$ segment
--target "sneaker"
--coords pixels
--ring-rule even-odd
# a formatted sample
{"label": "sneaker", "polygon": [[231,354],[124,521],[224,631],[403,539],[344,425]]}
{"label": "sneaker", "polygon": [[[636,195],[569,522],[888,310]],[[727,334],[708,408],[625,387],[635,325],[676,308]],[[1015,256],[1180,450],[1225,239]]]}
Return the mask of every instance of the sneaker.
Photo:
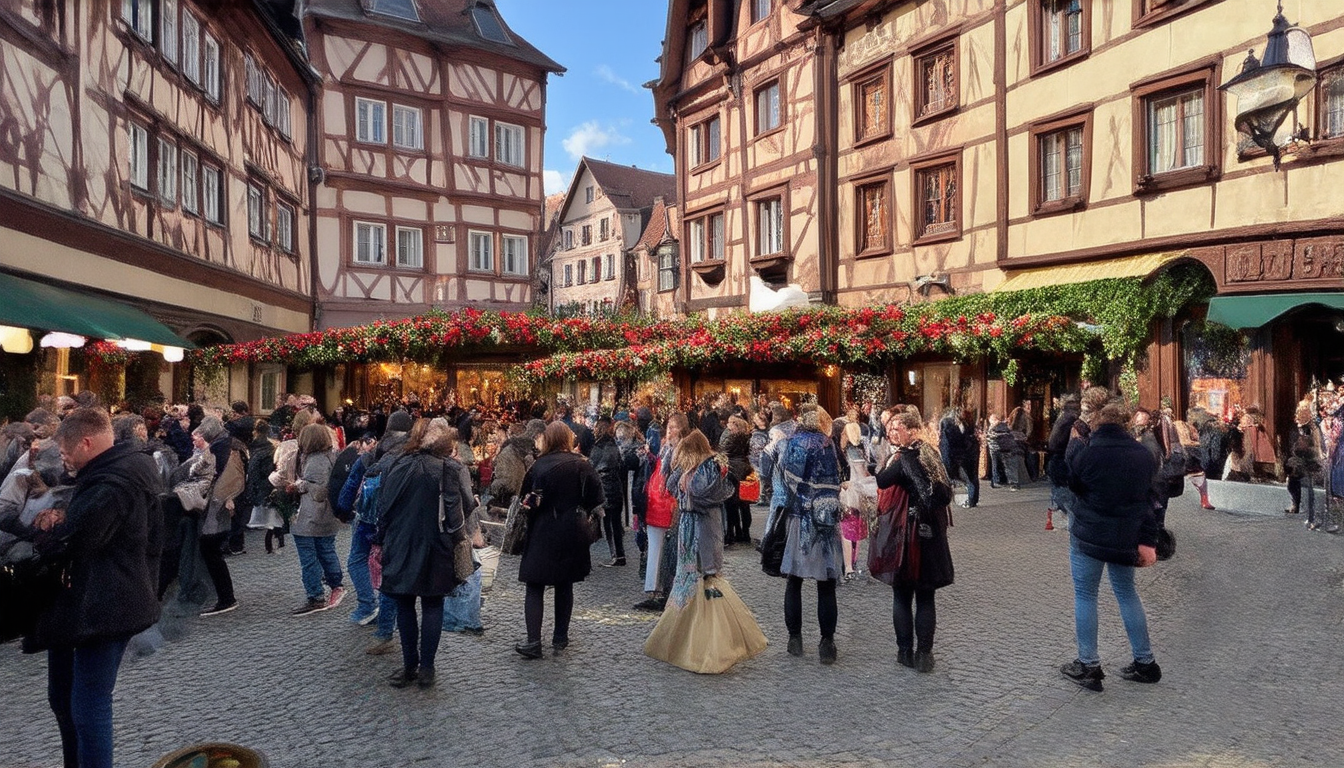
{"label": "sneaker", "polygon": [[1332,524],[1323,529],[1328,533],[1334,534],[1338,534],[1341,529],[1340,525],[1336,524]]}
{"label": "sneaker", "polygon": [[1060,671],[1066,677],[1086,689],[1098,692],[1103,690],[1102,681],[1105,677],[1104,672],[1099,664],[1087,665],[1076,659],[1069,663],[1061,666]]}
{"label": "sneaker", "polygon": [[393,638],[380,639],[376,638],[376,642],[367,648],[365,653],[372,656],[385,655],[395,650],[397,646]]}
{"label": "sneaker", "polygon": [[622,557],[617,557],[602,565],[602,567],[621,567],[627,565],[626,558]]}
{"label": "sneaker", "polygon": [[1141,663],[1136,661],[1120,670],[1122,678],[1129,681],[1143,683],[1158,683],[1161,678],[1161,668],[1156,662]]}
{"label": "sneaker", "polygon": [[238,602],[235,600],[226,604],[221,602],[216,604],[215,606],[207,610],[202,611],[199,615],[203,617],[217,615],[233,611],[238,607]]}
{"label": "sneaker", "polygon": [[341,586],[337,586],[332,588],[326,602],[326,609],[338,607],[343,600],[345,595],[345,589]]}
{"label": "sneaker", "polygon": [[361,626],[366,626],[376,621],[379,614],[379,608],[375,606],[372,610],[366,613],[361,609],[352,614],[350,618],[351,623]]}
{"label": "sneaker", "polygon": [[789,655],[799,657],[803,655],[802,639],[800,635],[790,635],[787,646],[787,651]]}
{"label": "sneaker", "polygon": [[837,650],[833,639],[828,637],[823,637],[819,644],[819,655],[820,663],[824,665],[830,665],[834,664],[837,658]]}
{"label": "sneaker", "polygon": [[643,611],[662,612],[665,606],[665,600],[654,597],[650,597],[633,605],[633,609]]}
{"label": "sneaker", "polygon": [[915,666],[913,649],[907,648],[898,648],[897,662],[901,665],[910,668],[914,668]]}
{"label": "sneaker", "polygon": [[924,673],[928,673],[933,671],[935,665],[934,658],[931,651],[916,651],[913,658],[913,665],[917,672]]}
{"label": "sneaker", "polygon": [[310,599],[291,611],[291,615],[304,615],[327,610],[330,607],[326,601],[321,599]]}

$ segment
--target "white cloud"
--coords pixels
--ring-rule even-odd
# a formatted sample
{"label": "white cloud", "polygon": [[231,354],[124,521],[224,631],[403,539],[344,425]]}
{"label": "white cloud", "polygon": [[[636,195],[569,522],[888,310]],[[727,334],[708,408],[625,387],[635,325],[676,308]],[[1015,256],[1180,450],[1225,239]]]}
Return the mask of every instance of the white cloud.
{"label": "white cloud", "polygon": [[560,171],[552,170],[544,170],[543,175],[545,194],[549,195],[566,192],[569,182]]}
{"label": "white cloud", "polygon": [[643,94],[642,90],[631,83],[627,80],[617,75],[610,66],[603,64],[598,66],[595,72],[598,77],[603,80],[633,94],[638,95]]}
{"label": "white cloud", "polygon": [[603,126],[596,121],[588,121],[574,129],[562,143],[563,148],[576,163],[582,156],[596,156],[598,150],[610,147],[631,144],[631,139],[623,135],[613,126]]}

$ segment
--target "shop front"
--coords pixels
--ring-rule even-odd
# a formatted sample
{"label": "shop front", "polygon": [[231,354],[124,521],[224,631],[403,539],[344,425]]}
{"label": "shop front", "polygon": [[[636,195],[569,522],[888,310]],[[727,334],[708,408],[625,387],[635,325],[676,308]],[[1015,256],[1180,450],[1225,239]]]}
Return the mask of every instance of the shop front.
{"label": "shop front", "polygon": [[688,401],[702,402],[708,397],[726,394],[732,403],[747,406],[777,401],[792,409],[813,399],[834,415],[840,413],[841,387],[841,369],[833,365],[780,364],[749,363],[745,362],[712,366],[701,370],[678,369],[673,372],[673,379],[683,404]]}

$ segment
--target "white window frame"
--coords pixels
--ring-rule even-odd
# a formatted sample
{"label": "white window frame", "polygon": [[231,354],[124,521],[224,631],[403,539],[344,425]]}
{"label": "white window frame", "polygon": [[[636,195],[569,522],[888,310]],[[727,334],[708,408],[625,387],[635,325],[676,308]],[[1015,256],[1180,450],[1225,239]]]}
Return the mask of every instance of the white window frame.
{"label": "white window frame", "polygon": [[756,205],[757,219],[757,256],[767,256],[784,253],[783,205],[781,196],[757,201]]}
{"label": "white window frame", "polygon": [[603,256],[603,280],[615,280],[615,263],[614,254],[608,253]]}
{"label": "white window frame", "polygon": [[202,203],[201,210],[203,218],[210,223],[221,225],[224,223],[222,203],[223,195],[223,174],[219,168],[203,163],[201,163],[201,191]]}
{"label": "white window frame", "polygon": [[267,240],[266,193],[262,187],[250,181],[247,184],[247,200],[248,232],[250,237],[259,240]]}
{"label": "white window frame", "polygon": [[357,142],[373,144],[387,144],[386,125],[386,117],[387,103],[384,101],[355,97],[355,112],[356,124],[355,137]]}
{"label": "white window frame", "polygon": [[276,108],[276,129],[286,138],[292,138],[292,104],[290,95],[282,88],[277,85]]}
{"label": "white window frame", "polygon": [[[493,233],[469,230],[468,235],[469,254],[468,265],[468,270],[472,272],[494,272],[494,238]],[[485,250],[480,250],[483,245]]]}
{"label": "white window frame", "polygon": [[517,276],[525,276],[529,274],[529,245],[527,236],[506,234],[501,236],[502,274]]}
{"label": "white window frame", "polygon": [[159,137],[157,144],[158,149],[157,164],[157,191],[160,199],[171,206],[175,206],[177,201],[177,148],[170,138]]}
{"label": "white window frame", "polygon": [[275,244],[283,251],[289,253],[295,253],[295,229],[296,211],[294,206],[281,202],[276,203],[276,231]]}
{"label": "white window frame", "polygon": [[184,211],[194,214],[199,214],[198,198],[199,184],[199,161],[197,155],[183,148],[180,152],[181,190],[181,204]]}
{"label": "white window frame", "polygon": [[150,0],[123,0],[122,9],[122,18],[136,35],[147,41],[152,41],[154,36],[154,3]]}
{"label": "white window frame", "polygon": [[177,10],[177,0],[160,0],[159,12],[160,16],[160,28],[159,47],[163,58],[171,64],[176,65],[178,59]]}
{"label": "white window frame", "polygon": [[524,143],[526,135],[525,127],[507,123],[495,122],[495,158],[497,162],[516,167],[526,167],[526,155]]}
{"label": "white window frame", "polygon": [[688,37],[689,41],[689,59],[694,60],[704,53],[708,46],[708,32],[707,21],[702,19],[691,27]]}
{"label": "white window frame", "polygon": [[268,73],[263,73],[262,77],[264,94],[263,119],[266,124],[273,127],[278,124],[278,86]]}
{"label": "white window frame", "polygon": [[699,218],[689,222],[689,238],[690,260],[692,264],[698,264],[706,260],[705,218]]}
{"label": "white window frame", "polygon": [[131,185],[143,191],[148,191],[149,187],[148,139],[149,135],[147,128],[135,122],[128,122],[128,174]]}
{"label": "white window frame", "polygon": [[422,110],[416,107],[393,104],[392,109],[392,142],[394,146],[404,149],[417,150],[423,150]]}
{"label": "white window frame", "polygon": [[200,37],[201,28],[199,20],[188,9],[183,9],[181,13],[181,72],[192,84],[202,85],[201,76]]}
{"label": "white window frame", "polygon": [[261,78],[261,73],[252,55],[247,53],[245,59],[246,98],[251,103],[259,108],[263,105],[264,94]]}
{"label": "white window frame", "polygon": [[488,159],[490,155],[491,140],[490,142],[490,122],[488,118],[473,116],[469,116],[469,140],[468,155],[473,158]]}
{"label": "white window frame", "polygon": [[[360,221],[354,221],[353,226],[353,238],[352,258],[355,263],[367,265],[382,265],[386,263],[386,225],[380,223]],[[360,235],[361,231],[366,231],[368,235],[367,241],[370,251],[361,256],[361,244]]]}
{"label": "white window frame", "polygon": [[403,227],[397,226],[395,232],[397,245],[396,256],[396,265],[401,268],[422,269],[424,265],[423,245],[424,239],[423,230],[415,227]]}
{"label": "white window frame", "polygon": [[207,32],[202,34],[202,81],[201,85],[209,99],[218,104],[221,94],[220,45],[218,40]]}
{"label": "white window frame", "polygon": [[675,253],[669,248],[660,248],[658,252],[658,292],[676,290],[679,275],[677,270]]}

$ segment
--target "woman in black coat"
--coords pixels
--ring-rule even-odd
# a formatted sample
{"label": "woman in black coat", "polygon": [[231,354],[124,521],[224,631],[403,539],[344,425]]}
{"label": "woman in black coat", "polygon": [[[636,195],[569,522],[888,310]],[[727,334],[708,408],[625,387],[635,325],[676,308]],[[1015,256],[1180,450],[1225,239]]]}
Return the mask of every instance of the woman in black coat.
{"label": "woman in black coat", "polygon": [[605,504],[601,480],[590,462],[573,451],[574,434],[563,422],[552,422],[541,436],[540,456],[525,476],[520,493],[527,499],[530,493],[534,499],[527,509],[528,533],[521,558],[519,580],[526,584],[525,609],[527,641],[514,647],[521,656],[534,659],[542,657],[541,632],[544,593],[547,586],[554,586],[555,618],[552,646],[558,652],[569,644],[568,630],[573,607],[573,583],[584,580],[591,570],[590,544],[586,530],[585,512]]}
{"label": "woman in black coat", "polygon": [[[457,443],[457,432],[441,419],[422,419],[413,427],[402,455],[387,470],[378,497],[377,541],[382,544],[382,592],[395,600],[404,667],[390,678],[390,684],[401,689],[415,682],[424,689],[435,682],[434,662],[442,631],[445,596],[459,585],[454,566],[454,542],[466,535],[464,520],[474,506],[468,471],[450,455]],[[416,601],[419,596],[424,621],[417,626]]]}
{"label": "woman in black coat", "polygon": [[879,518],[870,547],[870,573],[894,587],[893,619],[898,645],[898,663],[928,673],[935,667],[931,651],[936,627],[935,590],[953,583],[954,571],[946,532],[951,523],[949,505],[953,495],[939,453],[918,439],[922,425],[917,413],[901,413],[887,423],[888,439],[897,447],[877,475],[879,494]]}
{"label": "woman in black coat", "polygon": [[[750,425],[741,417],[731,416],[720,440],[719,449],[727,458],[729,473],[738,487],[754,471],[750,462]],[[732,497],[728,499],[724,506],[726,513],[724,529],[724,547],[737,543],[749,543],[751,523],[750,503],[742,501],[739,490],[735,489]]]}

